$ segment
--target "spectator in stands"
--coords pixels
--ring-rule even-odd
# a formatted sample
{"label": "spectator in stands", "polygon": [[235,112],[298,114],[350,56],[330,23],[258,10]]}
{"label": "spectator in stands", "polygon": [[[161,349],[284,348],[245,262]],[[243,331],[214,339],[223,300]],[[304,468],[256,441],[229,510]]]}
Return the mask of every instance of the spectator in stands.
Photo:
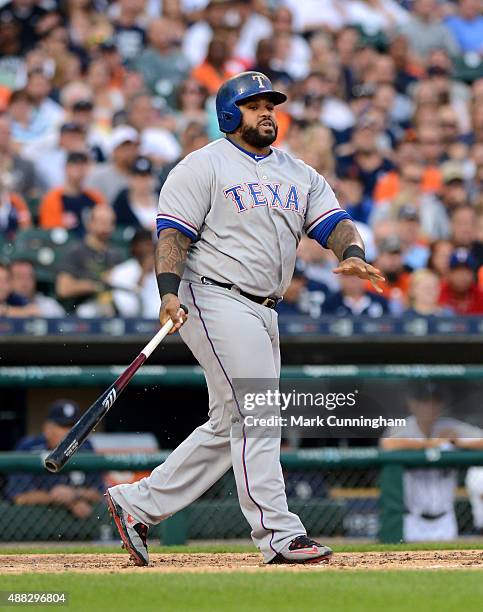
{"label": "spectator in stands", "polygon": [[152,232],[156,229],[156,220],[158,196],[155,192],[155,180],[153,174],[153,168],[149,158],[140,156],[135,161],[131,169],[128,188],[121,191],[114,201],[113,208],[116,215],[116,223],[118,227],[126,226],[130,226],[137,229],[142,228]]}
{"label": "spectator in stands", "polygon": [[47,15],[47,11],[38,4],[37,0],[13,0],[3,5],[0,9],[0,22],[10,22],[12,21],[20,27],[19,35],[22,53],[26,53],[29,49],[33,48],[40,38],[39,29],[39,22]]}
{"label": "spectator in stands", "polygon": [[[401,315],[407,306],[410,278],[410,274],[404,266],[401,242],[397,235],[392,235],[385,239],[378,245],[379,249],[379,253],[374,264],[382,273],[386,280],[383,286],[383,291],[381,295],[389,302],[391,314]],[[376,293],[371,283],[366,282],[366,289],[372,293]]]}
{"label": "spectator in stands", "polygon": [[12,289],[16,294],[21,296],[27,300],[29,304],[34,305],[38,308],[39,315],[46,318],[57,317],[63,317],[65,314],[65,310],[55,299],[37,291],[37,280],[34,265],[30,260],[24,259],[15,259],[11,264]]}
{"label": "spectator in stands", "polygon": [[17,230],[26,229],[30,227],[32,223],[31,215],[26,203],[20,195],[11,190],[11,186],[13,182],[12,174],[7,171],[0,173],[0,234],[4,236],[9,240],[13,240]]}
{"label": "spectator in stands", "polygon": [[459,47],[461,53],[473,52],[478,53],[483,52],[483,17],[481,13],[482,8],[480,0],[459,0],[456,14],[448,16],[444,22],[446,26],[453,35]]}
{"label": "spectator in stands", "polygon": [[409,19],[409,13],[394,0],[349,0],[347,3],[347,16],[350,23],[360,26],[364,32],[368,32],[372,35],[378,32],[391,31],[397,26],[408,23]]}
{"label": "spectator in stands", "polygon": [[69,153],[82,151],[87,152],[86,135],[85,131],[81,125],[69,122],[62,125],[57,139],[48,146],[41,142],[32,144],[25,148],[25,156],[28,156],[33,162],[38,176],[46,190],[52,189],[60,186],[65,183],[65,173],[66,161]]}
{"label": "spectator in stands", "polygon": [[[34,505],[59,506],[65,508],[74,516],[81,519],[89,517],[93,510],[93,505],[101,500],[104,487],[102,476],[99,472],[83,472],[77,471],[56,474],[46,473],[37,474],[13,473],[9,477],[6,489],[8,498],[17,505],[27,506]],[[40,452],[54,449],[65,436],[80,417],[80,410],[77,404],[70,400],[62,399],[54,402],[49,406],[47,417],[43,424],[42,434],[21,439],[14,450],[20,452]],[[80,447],[82,452],[94,452],[90,441],[86,440]]]}
{"label": "spectator in stands", "polygon": [[13,143],[17,151],[21,151],[25,145],[34,141],[38,137],[32,124],[33,120],[33,103],[28,93],[24,89],[20,89],[13,92],[9,97],[7,110],[11,121],[11,131]]}
{"label": "spectator in stands", "polygon": [[40,205],[39,214],[40,227],[47,229],[61,227],[70,231],[78,237],[82,237],[85,232],[84,213],[99,204],[106,204],[103,196],[99,193],[84,187],[89,165],[89,158],[84,152],[70,152],[67,157],[66,164],[66,179],[65,184],[46,193]]}
{"label": "spectator in stands", "polygon": [[475,259],[467,249],[460,248],[455,250],[451,256],[449,264],[449,271],[446,280],[442,282],[439,301],[440,305],[449,307],[460,315],[483,314],[483,292],[478,287],[475,281],[475,273],[477,268],[477,264]]}
{"label": "spectator in stands", "polygon": [[470,205],[463,205],[454,209],[451,216],[451,240],[454,247],[467,249],[475,259],[477,268],[483,265],[483,243],[478,238],[478,218],[475,208]]}
{"label": "spectator in stands", "polygon": [[442,23],[438,6],[436,0],[414,0],[413,13],[410,19],[405,23],[400,26],[400,31],[408,40],[412,52],[422,60],[426,59],[429,54],[433,49],[438,48],[444,49],[451,55],[457,54],[458,50],[457,44],[453,36],[447,27]]}
{"label": "spectator in stands", "polygon": [[385,298],[375,293],[367,291],[364,281],[358,278],[357,279],[342,275],[340,279],[340,283],[341,287],[340,291],[328,297],[323,305],[323,314],[333,315],[338,317],[355,316],[366,316],[377,318],[383,315],[389,314],[389,304]]}
{"label": "spectator in stands", "polygon": [[117,13],[113,19],[114,35],[113,40],[124,62],[135,61],[142,51],[145,45],[146,40],[145,25],[145,0],[120,0],[114,5],[114,9]]}
{"label": "spectator in stands", "polygon": [[[305,38],[298,33],[294,32],[293,25],[293,17],[291,12],[287,7],[282,6],[274,10],[272,20],[272,27],[273,31],[269,39],[273,41],[273,63],[281,74],[273,74],[274,80],[281,78],[285,81],[295,79],[299,80],[307,77],[310,71],[310,65],[312,52],[310,47]],[[314,46],[316,35],[311,37],[311,44]]]}
{"label": "spectator in stands", "polygon": [[180,50],[179,44],[182,40],[183,30],[179,21],[164,18],[151,21],[148,30],[148,45],[139,56],[134,64],[135,69],[141,73],[147,86],[152,93],[173,102],[173,95],[179,85],[188,75],[190,68],[189,61]]}
{"label": "spectator in stands", "polygon": [[143,92],[139,92],[131,98],[127,107],[127,111],[128,123],[138,131],[140,140],[140,153],[150,157],[152,162],[158,167],[177,158],[180,152],[180,147],[176,138],[168,129],[164,127],[159,111],[150,95]]}
{"label": "spectator in stands", "polygon": [[191,73],[191,76],[206,88],[210,95],[215,95],[223,82],[235,74],[233,70],[229,68],[228,64],[229,56],[229,50],[228,45],[224,38],[219,37],[214,39],[209,43],[207,55],[203,62],[194,68]]}
{"label": "spectator in stands", "polygon": [[209,116],[206,107],[208,92],[198,81],[188,78],[180,84],[177,94],[176,110],[174,114],[176,121],[176,132],[182,138],[182,134],[184,130],[189,124],[196,123],[200,124],[206,128],[209,122]]}
{"label": "spectator in stands", "polygon": [[[257,46],[255,63],[250,69],[265,74],[266,74],[271,81],[283,81],[289,84],[292,80],[288,73],[283,70],[273,68],[274,60],[274,43],[272,38],[264,38],[259,41]],[[309,51],[309,58],[310,56],[310,49]]]}
{"label": "spectator in stands", "polygon": [[442,166],[442,176],[443,182],[440,194],[440,199],[445,209],[447,215],[451,216],[454,210],[468,203],[468,193],[465,184],[465,180],[464,171],[460,163],[456,162],[445,162]]}
{"label": "spectator in stands", "polygon": [[398,194],[394,199],[382,202],[373,208],[369,222],[374,225],[386,219],[396,220],[402,207],[409,206],[416,209],[420,219],[422,233],[431,239],[444,238],[449,235],[449,223],[444,206],[430,193],[425,193],[422,188],[423,176],[423,168],[418,163],[408,163],[401,168],[400,179],[400,186]]}
{"label": "spectator in stands", "polygon": [[137,131],[133,127],[126,125],[119,125],[112,131],[110,143],[111,154],[110,161],[106,163],[97,165],[89,173],[86,180],[86,188],[94,189],[102,194],[108,204],[112,204],[118,193],[123,189],[127,188],[130,169],[139,152],[139,136]]}
{"label": "spectator in stands", "polygon": [[11,191],[19,194],[22,198],[27,199],[32,198],[37,196],[39,192],[39,182],[32,162],[17,154],[13,145],[11,134],[11,121],[8,115],[5,113],[0,115],[0,175],[8,174],[11,180],[10,189]]}
{"label": "spectator in stands", "polygon": [[450,308],[439,306],[440,285],[440,281],[437,275],[429,269],[420,269],[412,273],[410,278],[409,295],[409,307],[404,314],[423,316],[450,316],[454,313]]}
{"label": "spectator in stands", "polygon": [[160,174],[159,179],[158,192],[166,180],[170,171],[185,157],[192,152],[195,151],[209,143],[208,135],[204,126],[196,122],[189,123],[181,134],[180,141],[182,148],[180,157],[172,162],[164,165]]}
{"label": "spectator in stands", "polygon": [[32,100],[34,107],[34,111],[33,128],[37,135],[37,139],[41,139],[56,131],[63,123],[66,110],[50,97],[52,92],[52,86],[51,82],[42,69],[34,69],[29,74],[25,90]]}
{"label": "spectator in stands", "polygon": [[337,174],[339,177],[350,176],[357,178],[361,181],[364,189],[364,196],[372,197],[378,178],[384,173],[392,170],[393,166],[392,162],[381,154],[377,144],[378,131],[374,121],[368,117],[363,117],[355,128],[353,134],[351,141],[348,145],[342,145],[339,150],[337,158]]}
{"label": "spectator in stands", "polygon": [[420,217],[419,210],[414,206],[408,204],[402,206],[399,210],[397,224],[397,234],[400,240],[403,253],[404,265],[413,270],[421,268],[425,266],[427,262],[429,254],[429,250],[422,234],[422,229],[420,225]]}
{"label": "spectator in stands", "polygon": [[440,280],[445,279],[449,269],[449,262],[454,249],[453,245],[451,241],[442,239],[443,240],[437,240],[431,243],[429,256],[427,264],[428,269],[434,272],[438,276]]}
{"label": "spectator in stands", "polygon": [[288,288],[283,297],[283,300],[277,305],[276,309],[279,315],[300,315],[304,313],[300,306],[302,295],[307,285],[307,280],[300,266],[296,265],[291,281]]}
{"label": "spectator in stands", "polygon": [[123,317],[141,317],[157,319],[159,314],[160,302],[154,267],[154,249],[152,232],[140,228],[134,236],[130,244],[131,257],[113,268],[107,275],[106,280],[113,289],[114,304],[119,315]]}
{"label": "spectator in stands", "polygon": [[72,244],[60,262],[59,271],[56,281],[56,292],[58,297],[63,300],[70,300],[74,303],[73,308],[79,316],[112,316],[114,312],[111,294],[106,289],[105,281],[109,270],[122,261],[122,254],[109,245],[115,226],[115,216],[111,207],[106,205],[99,205],[88,212],[84,221],[87,232],[83,240]]}
{"label": "spectator in stands", "polygon": [[29,304],[27,299],[20,295],[12,291],[12,275],[10,267],[6,264],[0,262],[0,317],[22,318],[40,316],[39,308],[34,304]]}
{"label": "spectator in stands", "polygon": [[[401,450],[442,449],[449,450],[454,448],[483,449],[483,430],[457,419],[442,416],[448,394],[440,387],[431,382],[424,382],[409,389],[407,403],[411,416],[406,417],[406,427],[390,428],[381,440],[381,446],[384,450],[395,451]],[[432,540],[450,540],[457,536],[458,530],[454,507],[455,492],[457,484],[457,470],[441,469],[411,469],[404,472],[404,504],[406,511],[403,530],[405,541]]]}

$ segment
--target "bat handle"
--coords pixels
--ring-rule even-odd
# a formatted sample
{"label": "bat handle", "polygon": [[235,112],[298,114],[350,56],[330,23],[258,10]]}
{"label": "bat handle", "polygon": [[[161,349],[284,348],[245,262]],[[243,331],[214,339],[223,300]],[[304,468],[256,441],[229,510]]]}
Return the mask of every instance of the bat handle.
{"label": "bat handle", "polygon": [[[171,330],[174,324],[170,318],[145,347],[142,351],[146,358],[147,359],[166,336]],[[183,309],[186,314],[188,314],[188,310],[185,305],[181,304],[181,308]]]}

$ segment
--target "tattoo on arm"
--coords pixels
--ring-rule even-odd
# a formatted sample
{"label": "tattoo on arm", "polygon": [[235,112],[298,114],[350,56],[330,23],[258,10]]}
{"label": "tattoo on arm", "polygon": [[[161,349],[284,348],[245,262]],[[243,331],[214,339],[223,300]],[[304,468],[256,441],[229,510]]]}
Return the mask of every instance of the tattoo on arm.
{"label": "tattoo on arm", "polygon": [[364,249],[364,244],[354,223],[350,220],[344,219],[337,224],[331,233],[327,242],[327,246],[332,250],[340,261],[346,248],[352,245],[356,245]]}
{"label": "tattoo on arm", "polygon": [[161,231],[159,237],[156,248],[155,260],[156,274],[167,272],[176,274],[181,277],[183,273],[188,250],[192,240],[176,229],[168,228]]}

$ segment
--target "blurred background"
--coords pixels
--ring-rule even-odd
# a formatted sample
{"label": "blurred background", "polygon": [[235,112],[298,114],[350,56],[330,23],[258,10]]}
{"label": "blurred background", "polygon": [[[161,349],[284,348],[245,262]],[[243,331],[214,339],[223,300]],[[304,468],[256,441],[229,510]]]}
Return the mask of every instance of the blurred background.
{"label": "blurred background", "polygon": [[[372,393],[389,384],[379,401],[405,403],[415,378],[446,384],[442,409],[457,420],[459,405],[469,409],[474,427],[483,427],[481,404],[483,334],[483,3],[479,0],[14,0],[0,0],[0,452],[0,507],[10,518],[11,531],[0,534],[0,539],[109,539],[112,535],[100,496],[105,484],[141,477],[166,452],[206,419],[207,396],[201,372],[180,339],[172,336],[158,349],[100,426],[86,452],[139,458],[112,469],[100,460],[50,480],[39,474],[34,460],[15,458],[45,451],[131,360],[157,328],[159,300],[154,274],[153,246],[158,193],[171,169],[187,154],[222,136],[217,127],[214,98],[223,80],[243,70],[261,70],[289,99],[277,109],[279,135],[276,145],[313,166],[330,182],[342,206],[352,215],[365,242],[368,259],[381,269],[388,280],[381,296],[359,279],[334,276],[335,257],[308,238],[301,239],[294,277],[279,309],[283,375],[319,379],[328,387],[341,377],[352,390],[374,379]],[[314,534],[401,540],[408,500],[400,472],[393,493],[382,486],[377,438],[298,439],[285,439],[287,495]],[[436,505],[456,509],[459,535],[473,536],[483,529],[483,475],[466,470],[478,458],[476,449],[470,460],[463,456],[456,472],[445,464],[435,473]],[[210,538],[212,524],[226,525],[225,538],[249,534],[237,507],[233,481],[229,474],[181,520],[184,537]],[[386,523],[392,499],[399,515],[397,526]],[[435,522],[443,511],[432,508],[420,512]],[[462,455],[454,436],[444,449]],[[426,469],[421,491],[428,490]]]}

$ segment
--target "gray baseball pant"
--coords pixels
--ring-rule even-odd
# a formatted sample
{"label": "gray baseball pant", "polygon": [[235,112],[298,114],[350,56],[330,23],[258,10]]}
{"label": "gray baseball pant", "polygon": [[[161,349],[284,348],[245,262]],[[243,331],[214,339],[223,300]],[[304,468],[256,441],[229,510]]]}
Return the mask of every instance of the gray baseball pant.
{"label": "gray baseball pant", "polygon": [[277,312],[258,304],[231,290],[198,282],[182,281],[179,294],[181,302],[188,306],[190,316],[179,332],[204,370],[209,393],[209,420],[198,427],[149,476],[131,484],[121,484],[108,490],[117,503],[137,520],[147,525],[156,524],[190,504],[206,491],[233,465],[240,506],[252,529],[251,536],[267,563],[296,536],[307,534],[299,518],[288,510],[284,482],[280,462],[280,437],[251,437],[234,433],[235,424],[241,432],[237,401],[233,391],[232,379],[278,379],[280,374],[280,360]]}

